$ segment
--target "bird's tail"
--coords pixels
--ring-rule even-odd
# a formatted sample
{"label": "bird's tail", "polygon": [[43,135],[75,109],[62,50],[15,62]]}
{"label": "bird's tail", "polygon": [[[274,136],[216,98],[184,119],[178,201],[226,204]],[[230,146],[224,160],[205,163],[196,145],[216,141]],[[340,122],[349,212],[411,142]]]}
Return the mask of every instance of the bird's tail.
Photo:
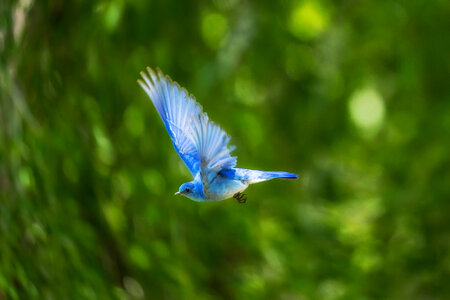
{"label": "bird's tail", "polygon": [[297,179],[299,175],[282,171],[266,171],[252,170],[235,168],[235,178],[238,178],[242,180],[246,180],[247,182],[251,184],[269,180],[276,178],[293,179]]}

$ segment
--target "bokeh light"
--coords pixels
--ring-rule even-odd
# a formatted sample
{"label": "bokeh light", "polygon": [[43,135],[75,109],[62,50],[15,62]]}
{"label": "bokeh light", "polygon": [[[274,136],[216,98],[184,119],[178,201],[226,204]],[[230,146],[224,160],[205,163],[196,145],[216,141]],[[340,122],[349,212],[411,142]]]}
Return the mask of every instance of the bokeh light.
{"label": "bokeh light", "polygon": [[213,49],[219,48],[223,40],[226,35],[228,27],[228,23],[226,18],[222,14],[212,12],[208,12],[203,15],[202,21],[202,34],[204,39],[208,46],[209,46]]}
{"label": "bokeh light", "polygon": [[383,123],[385,115],[385,108],[384,101],[380,94],[374,89],[370,87],[364,87],[354,92],[349,100],[349,111],[351,119],[357,127],[365,133],[372,135],[378,132]]}
{"label": "bokeh light", "polygon": [[328,25],[328,13],[320,3],[321,2],[310,0],[306,0],[304,1],[300,1],[293,9],[290,17],[289,28],[292,33],[297,37],[303,40],[307,40],[316,38],[325,31]]}

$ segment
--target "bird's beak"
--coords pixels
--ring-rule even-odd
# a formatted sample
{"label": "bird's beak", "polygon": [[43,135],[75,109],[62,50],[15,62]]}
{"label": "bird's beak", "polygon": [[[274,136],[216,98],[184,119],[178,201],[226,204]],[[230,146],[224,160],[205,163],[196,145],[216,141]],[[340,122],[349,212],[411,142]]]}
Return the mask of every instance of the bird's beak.
{"label": "bird's beak", "polygon": [[180,195],[182,193],[179,192],[177,192],[173,195]]}

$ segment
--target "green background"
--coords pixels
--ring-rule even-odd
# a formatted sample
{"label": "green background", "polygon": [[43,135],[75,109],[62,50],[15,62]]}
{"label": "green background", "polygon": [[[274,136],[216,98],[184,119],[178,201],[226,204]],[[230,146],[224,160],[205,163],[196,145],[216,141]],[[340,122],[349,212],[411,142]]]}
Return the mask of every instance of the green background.
{"label": "green background", "polygon": [[[445,299],[450,297],[450,90],[450,6],[448,1],[313,1],[247,1],[243,0],[187,1],[71,1],[1,0],[0,11],[0,299]],[[284,170],[301,174],[298,181],[277,180],[249,187],[247,204],[241,206],[233,199],[215,203],[198,203],[173,195],[181,183],[191,180],[189,172],[177,156],[156,111],[136,81],[146,66],[158,67],[195,95],[210,117],[232,136],[239,167],[269,170]]]}

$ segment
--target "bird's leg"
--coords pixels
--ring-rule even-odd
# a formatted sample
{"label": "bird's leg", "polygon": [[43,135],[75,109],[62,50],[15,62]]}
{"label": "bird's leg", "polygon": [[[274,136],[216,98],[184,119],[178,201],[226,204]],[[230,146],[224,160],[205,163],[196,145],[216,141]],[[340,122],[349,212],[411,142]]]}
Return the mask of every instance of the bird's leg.
{"label": "bird's leg", "polygon": [[234,194],[233,197],[234,198],[241,204],[246,203],[247,199],[247,196],[243,193],[237,192],[239,193]]}

